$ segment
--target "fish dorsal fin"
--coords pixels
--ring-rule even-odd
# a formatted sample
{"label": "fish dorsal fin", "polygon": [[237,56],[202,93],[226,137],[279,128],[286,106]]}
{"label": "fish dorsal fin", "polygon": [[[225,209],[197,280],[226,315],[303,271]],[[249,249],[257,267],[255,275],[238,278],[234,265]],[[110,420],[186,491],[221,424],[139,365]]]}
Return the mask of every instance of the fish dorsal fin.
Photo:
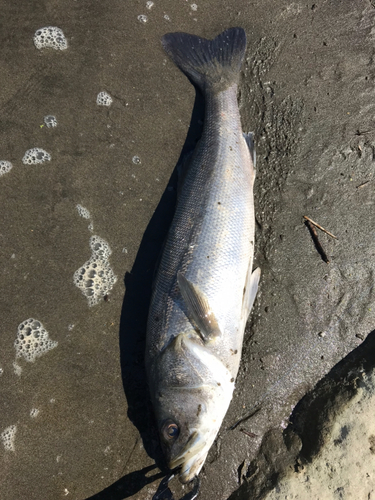
{"label": "fish dorsal fin", "polygon": [[260,268],[256,268],[251,274],[250,268],[247,277],[243,299],[242,310],[242,320],[245,325],[254,303],[258,288],[261,272]]}
{"label": "fish dorsal fin", "polygon": [[243,133],[243,136],[249,149],[249,150],[254,167],[254,171],[256,168],[256,152],[254,142],[254,133],[252,132],[248,132],[250,133]]}
{"label": "fish dorsal fin", "polygon": [[209,305],[207,297],[193,284],[184,276],[178,271],[177,277],[178,283],[182,298],[186,307],[188,319],[197,327],[204,342],[207,342],[221,335],[221,332],[216,318],[212,310]]}

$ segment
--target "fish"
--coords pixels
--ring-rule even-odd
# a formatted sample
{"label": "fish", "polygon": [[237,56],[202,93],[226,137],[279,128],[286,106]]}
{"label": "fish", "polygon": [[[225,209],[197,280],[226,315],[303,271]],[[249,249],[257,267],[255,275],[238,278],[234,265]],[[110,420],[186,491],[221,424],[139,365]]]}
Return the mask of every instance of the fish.
{"label": "fish", "polygon": [[261,269],[253,270],[255,224],[253,190],[255,175],[255,151],[252,133],[243,135],[237,99],[237,91],[241,67],[246,49],[246,35],[242,28],[229,28],[212,40],[181,32],[165,34],[162,38],[163,48],[175,64],[204,95],[205,111],[202,135],[193,152],[180,170],[176,208],[155,275],[147,325],[145,363],[150,394],[161,444],[169,468],[178,470],[178,477],[182,483],[188,483],[197,477],[219,430],[232,398],[240,362],[245,327],[257,292]]}

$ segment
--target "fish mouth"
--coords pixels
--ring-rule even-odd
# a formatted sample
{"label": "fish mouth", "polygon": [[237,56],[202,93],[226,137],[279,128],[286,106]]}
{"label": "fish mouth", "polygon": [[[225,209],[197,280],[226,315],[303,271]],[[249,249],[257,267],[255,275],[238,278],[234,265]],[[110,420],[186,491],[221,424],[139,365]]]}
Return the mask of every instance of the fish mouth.
{"label": "fish mouth", "polygon": [[179,478],[182,483],[188,483],[198,474],[204,462],[205,454],[200,453],[206,448],[207,443],[200,433],[194,431],[180,454],[169,462],[169,468],[172,470],[181,466],[181,470],[179,474]]}

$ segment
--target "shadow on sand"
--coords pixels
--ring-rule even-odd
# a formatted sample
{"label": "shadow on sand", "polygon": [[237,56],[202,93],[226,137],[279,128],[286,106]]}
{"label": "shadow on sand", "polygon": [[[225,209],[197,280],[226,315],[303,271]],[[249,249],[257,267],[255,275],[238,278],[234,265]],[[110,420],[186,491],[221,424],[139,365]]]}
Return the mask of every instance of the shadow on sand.
{"label": "shadow on sand", "polygon": [[130,420],[137,428],[141,436],[145,450],[155,461],[161,472],[149,477],[147,473],[156,468],[156,464],[128,474],[100,492],[88,498],[87,500],[118,500],[127,498],[135,494],[148,484],[159,478],[165,477],[168,471],[163,458],[154,421],[147,383],[144,361],[145,343],[148,311],[150,303],[154,271],[173,217],[177,190],[177,169],[184,159],[194,148],[201,135],[204,115],[204,100],[202,94],[197,90],[188,134],[179,159],[160,201],[146,229],[131,272],[125,275],[125,286],[126,290],[121,315],[119,335],[122,379],[128,406],[128,416]]}

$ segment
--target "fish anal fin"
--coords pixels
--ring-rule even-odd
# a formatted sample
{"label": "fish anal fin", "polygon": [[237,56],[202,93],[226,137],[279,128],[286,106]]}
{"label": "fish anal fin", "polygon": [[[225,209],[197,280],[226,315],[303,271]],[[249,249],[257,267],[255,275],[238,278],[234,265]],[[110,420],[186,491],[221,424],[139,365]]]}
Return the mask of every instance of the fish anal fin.
{"label": "fish anal fin", "polygon": [[259,280],[260,280],[261,272],[260,268],[256,268],[252,273],[250,268],[247,277],[247,281],[245,287],[243,299],[242,310],[242,320],[245,325],[248,318],[254,303],[258,288]]}
{"label": "fish anal fin", "polygon": [[179,287],[189,321],[196,326],[203,341],[208,342],[222,335],[216,318],[209,305],[207,297],[198,288],[179,272],[177,278]]}
{"label": "fish anal fin", "polygon": [[188,171],[189,167],[193,154],[193,150],[192,150],[187,153],[186,153],[182,159],[182,160],[177,166],[178,181],[177,186],[177,197],[179,198],[181,194],[186,176]]}
{"label": "fish anal fin", "polygon": [[254,168],[254,172],[256,169],[256,152],[254,142],[254,135],[253,131],[248,133],[243,133],[243,136],[245,140],[248,147],[253,164]]}

